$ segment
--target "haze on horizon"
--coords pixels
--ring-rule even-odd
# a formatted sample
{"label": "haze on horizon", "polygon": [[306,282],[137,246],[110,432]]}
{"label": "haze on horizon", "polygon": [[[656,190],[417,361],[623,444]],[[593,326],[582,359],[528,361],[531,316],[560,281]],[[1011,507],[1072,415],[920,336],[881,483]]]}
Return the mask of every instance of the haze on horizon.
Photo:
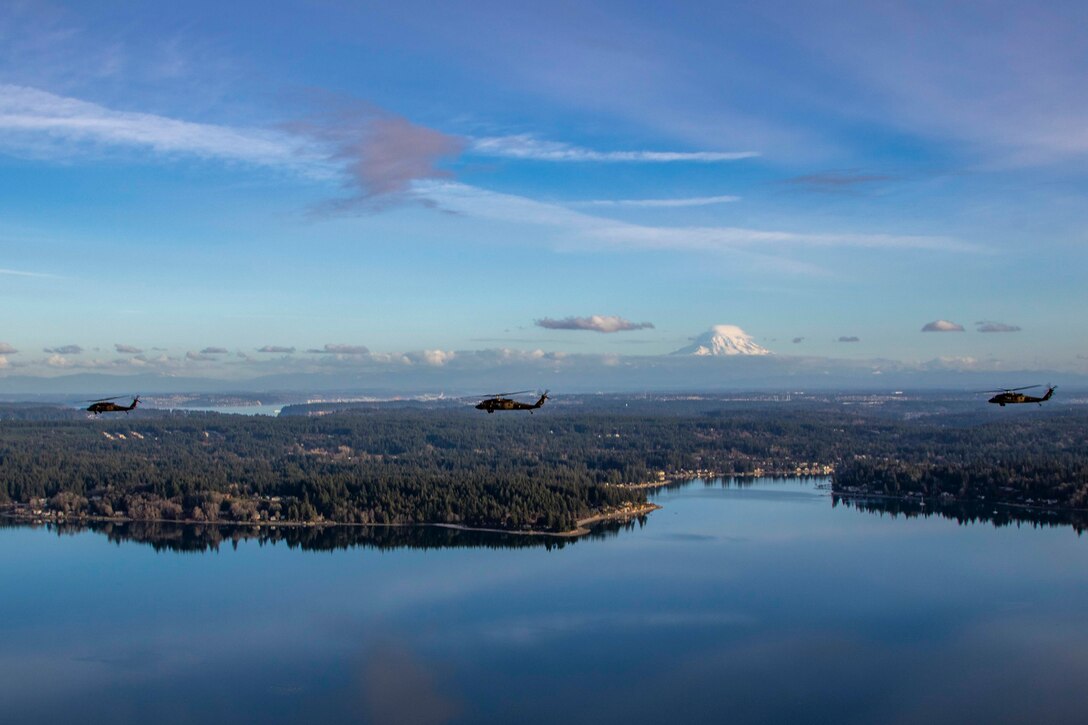
{"label": "haze on horizon", "polygon": [[1088,10],[1082,3],[846,3],[831,8],[809,3],[644,5],[610,4],[408,3],[361,8],[352,3],[192,3],[166,8],[136,3],[14,2],[0,7],[0,295],[7,313],[0,328],[0,379],[95,372],[241,380],[270,375],[323,373],[351,380],[425,370],[468,378],[495,369],[595,372],[638,367],[640,382],[677,372],[669,357],[714,328],[739,328],[768,365],[785,374],[822,365],[838,372],[1088,373],[1086,166]]}

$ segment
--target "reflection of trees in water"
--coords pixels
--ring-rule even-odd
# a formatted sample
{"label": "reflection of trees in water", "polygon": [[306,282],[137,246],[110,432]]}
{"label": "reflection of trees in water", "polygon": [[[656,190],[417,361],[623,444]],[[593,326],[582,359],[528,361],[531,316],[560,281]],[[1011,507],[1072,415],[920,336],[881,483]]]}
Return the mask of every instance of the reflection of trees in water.
{"label": "reflection of trees in water", "polygon": [[692,486],[701,485],[705,488],[745,489],[758,485],[765,485],[769,483],[821,483],[829,481],[828,476],[786,475],[769,475],[767,476],[742,476],[675,478],[652,488],[650,492],[674,492]]}
{"label": "reflection of trees in water", "polygon": [[1022,508],[1015,508],[999,504],[944,502],[926,500],[924,507],[920,501],[903,499],[857,496],[846,497],[835,494],[832,498],[832,506],[836,508],[840,504],[864,512],[883,515],[888,514],[893,518],[901,516],[906,518],[938,516],[954,520],[963,525],[979,523],[990,523],[995,527],[1030,525],[1034,527],[1049,526],[1071,526],[1079,535],[1088,529],[1088,512],[1075,510],[1069,511]]}
{"label": "reflection of trees in water", "polygon": [[0,521],[0,527],[44,527],[60,536],[90,531],[105,535],[112,542],[146,544],[158,551],[185,552],[217,551],[226,544],[236,549],[239,542],[255,542],[259,545],[284,543],[289,548],[310,551],[331,551],[355,548],[394,549],[486,548],[495,549],[534,548],[561,549],[583,539],[606,539],[644,525],[646,520],[645,515],[636,520],[600,522],[587,534],[578,538],[455,529],[437,526],[284,526],[276,527],[258,526],[181,524],[166,522],[98,522],[29,524]]}

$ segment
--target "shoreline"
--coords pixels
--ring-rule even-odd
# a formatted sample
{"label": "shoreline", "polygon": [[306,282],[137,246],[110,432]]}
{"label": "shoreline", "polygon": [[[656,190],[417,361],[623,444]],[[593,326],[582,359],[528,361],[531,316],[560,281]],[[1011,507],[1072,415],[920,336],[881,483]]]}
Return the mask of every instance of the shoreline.
{"label": "shoreline", "polygon": [[657,504],[647,503],[614,511],[602,512],[577,520],[575,529],[557,532],[538,530],[522,530],[491,527],[478,527],[440,522],[400,523],[368,523],[325,521],[316,522],[288,521],[201,521],[190,519],[136,519],[128,517],[109,517],[96,515],[52,516],[20,514],[13,503],[0,507],[0,518],[20,523],[35,524],[138,523],[156,523],[192,526],[258,528],[318,528],[341,527],[367,528],[376,527],[396,528],[415,527],[433,527],[464,531],[531,536],[547,536],[563,538],[578,538],[591,532],[591,527],[595,524],[607,521],[624,521],[646,515],[663,507]]}
{"label": "shoreline", "polygon": [[651,490],[690,482],[696,480],[708,480],[742,478],[826,478],[833,475],[833,472],[818,472],[802,469],[801,473],[796,470],[769,471],[761,470],[751,472],[729,473],[723,473],[711,471],[703,471],[679,474],[669,474],[662,480],[632,483],[620,483],[616,484],[608,483],[601,485],[630,490]]}
{"label": "shoreline", "polygon": [[829,491],[833,496],[844,499],[876,499],[916,504],[935,509],[951,506],[985,506],[1002,507],[1036,512],[1057,514],[1066,513],[1079,513],[1088,514],[1088,509],[1084,508],[1041,506],[1027,504],[979,499],[959,499],[955,498],[942,500],[938,497],[930,497],[863,492],[857,491],[847,492],[837,491],[833,488]]}

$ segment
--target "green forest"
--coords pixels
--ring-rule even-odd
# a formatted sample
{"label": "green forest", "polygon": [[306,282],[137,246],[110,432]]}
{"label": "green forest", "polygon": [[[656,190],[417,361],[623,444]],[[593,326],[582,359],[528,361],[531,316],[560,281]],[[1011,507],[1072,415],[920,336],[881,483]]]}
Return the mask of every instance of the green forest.
{"label": "green forest", "polygon": [[832,465],[836,493],[896,496],[940,496],[961,501],[980,499],[1062,508],[1088,508],[1088,411],[1053,407],[1034,415],[1000,416],[955,410],[929,416],[911,408],[895,409],[824,403],[780,405],[610,399],[597,406],[582,401],[529,415],[483,415],[462,406],[361,406],[346,410],[268,417],[153,411],[93,419],[76,412],[40,406],[0,406],[0,504],[25,510],[40,507],[69,518],[93,517],[216,523],[281,521],[368,524],[436,523],[510,530],[568,531],[581,519],[645,502],[645,490],[616,484],[639,484],[669,477],[791,474]]}

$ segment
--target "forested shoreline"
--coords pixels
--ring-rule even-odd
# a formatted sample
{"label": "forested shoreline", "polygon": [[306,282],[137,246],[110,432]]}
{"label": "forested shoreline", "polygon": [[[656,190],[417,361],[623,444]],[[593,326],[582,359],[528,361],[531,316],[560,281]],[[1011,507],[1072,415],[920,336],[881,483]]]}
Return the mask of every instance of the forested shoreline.
{"label": "forested shoreline", "polygon": [[647,490],[616,484],[643,484],[681,477],[803,473],[832,470],[835,493],[993,501],[1067,509],[1088,508],[1088,410],[1050,408],[1041,414],[998,417],[963,410],[922,416],[913,408],[865,408],[832,404],[784,406],[632,400],[628,403],[556,406],[537,415],[481,416],[478,412],[450,406],[373,406],[319,415],[272,418],[196,413],[155,412],[93,419],[64,410],[0,406],[0,505],[23,516],[240,523],[446,524],[513,531],[571,531],[580,520],[604,513],[641,510]]}

